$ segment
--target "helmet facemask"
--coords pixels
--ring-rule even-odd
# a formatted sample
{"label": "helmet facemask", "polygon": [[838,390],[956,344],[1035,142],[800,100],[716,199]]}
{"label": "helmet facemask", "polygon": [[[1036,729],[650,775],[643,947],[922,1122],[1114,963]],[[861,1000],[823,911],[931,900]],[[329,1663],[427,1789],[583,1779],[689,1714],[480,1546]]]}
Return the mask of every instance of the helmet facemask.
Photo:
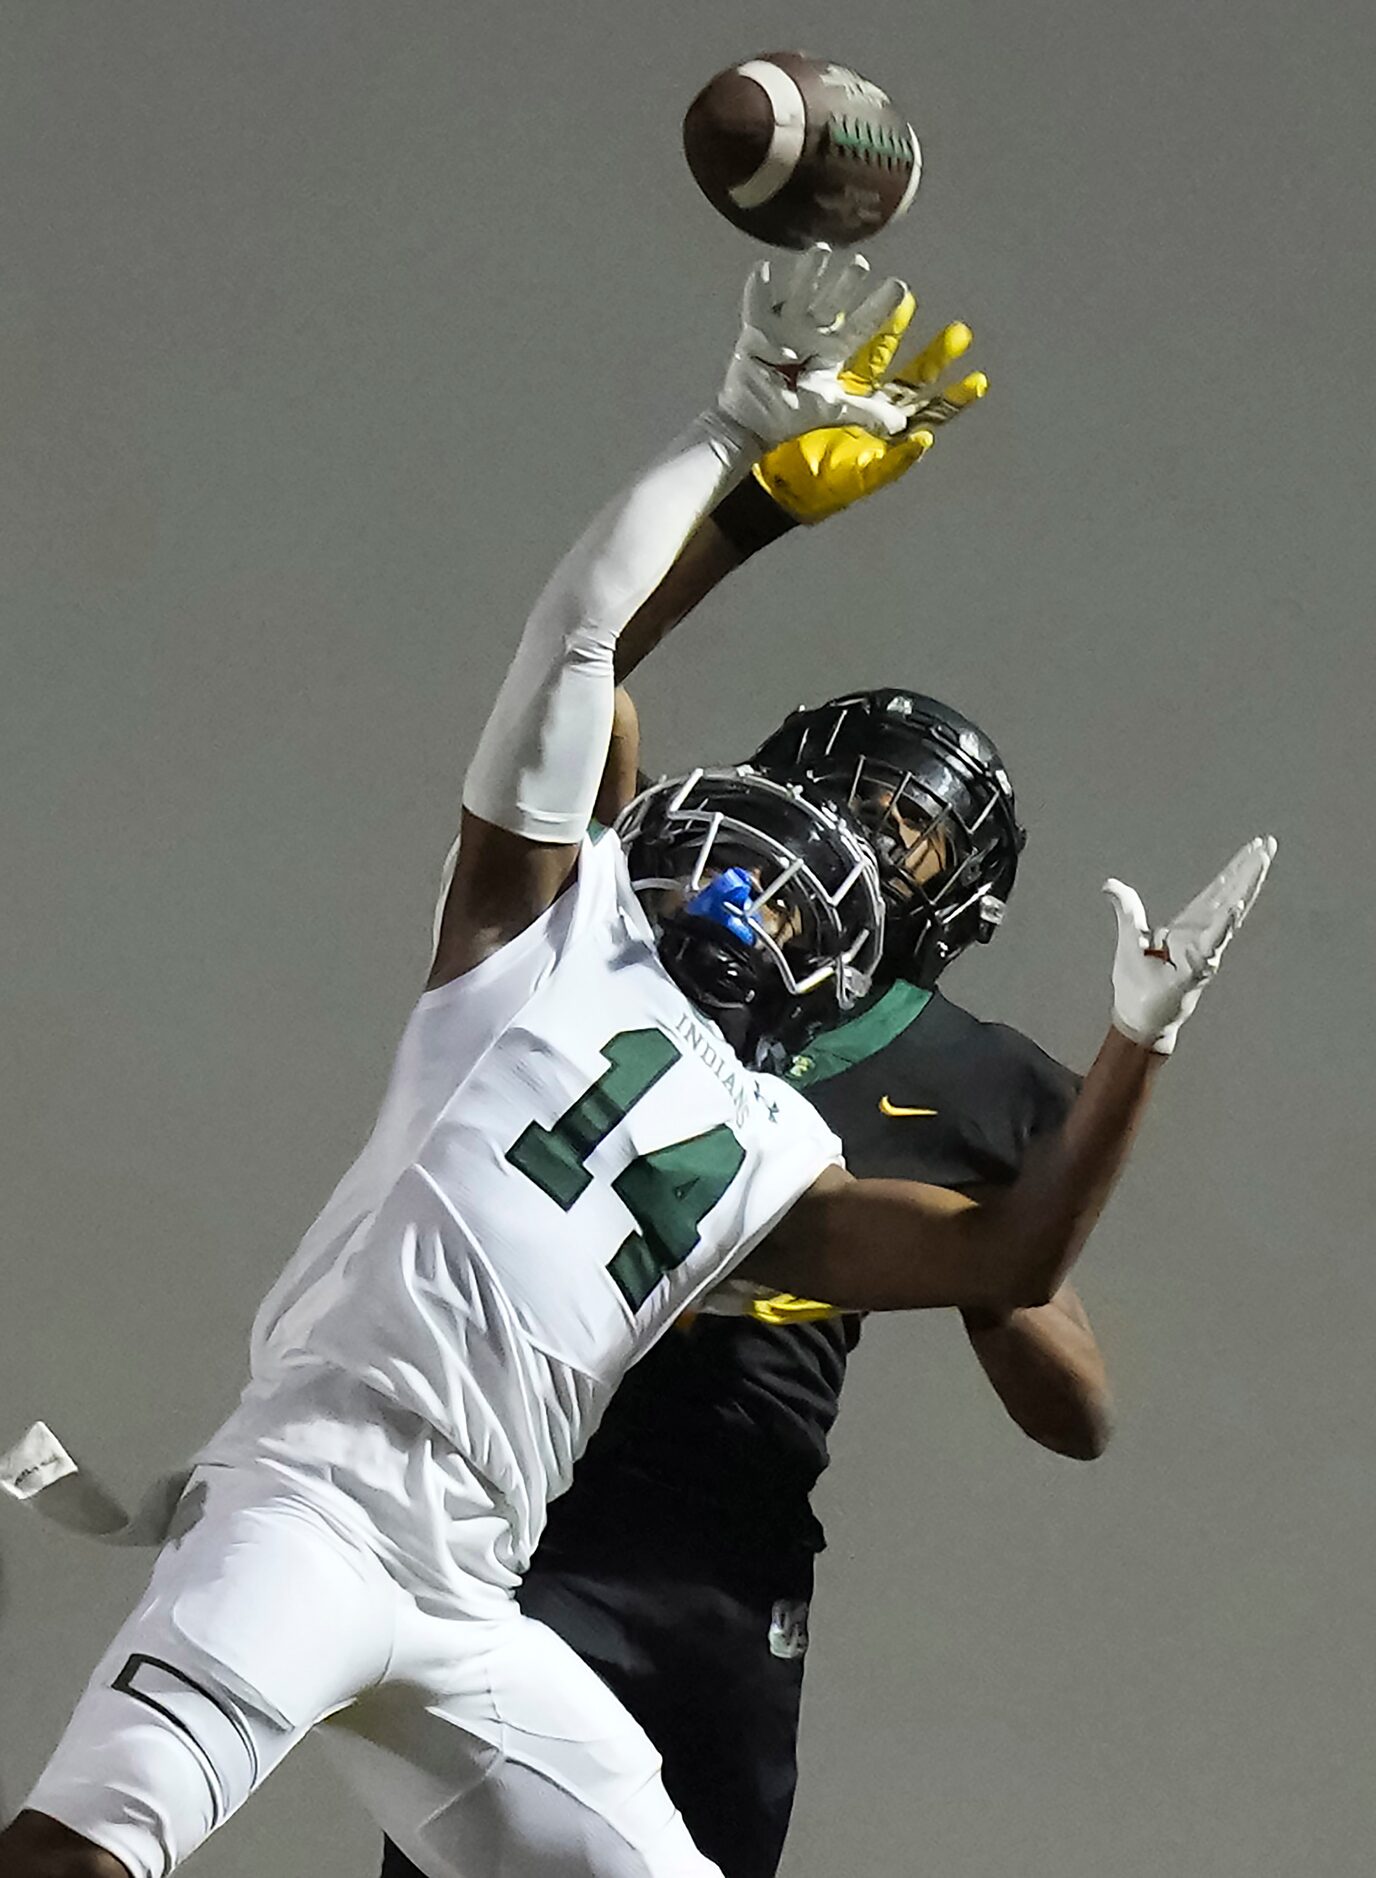
{"label": "helmet facemask", "polygon": [[757,753],[757,763],[847,807],[869,834],[880,866],[887,916],[886,968],[921,985],[932,986],[946,965],[971,943],[986,942],[998,928],[1025,837],[1017,821],[1010,782],[991,740],[956,712],[918,694],[879,691],[794,714]]}
{"label": "helmet facemask", "polygon": [[[619,822],[635,889],[656,928],[662,960],[687,996],[718,1023],[743,1059],[761,1067],[788,1059],[816,1031],[850,1010],[868,992],[882,951],[883,907],[877,863],[870,845],[845,811],[745,769],[702,771],[654,786],[631,803]],[[712,886],[729,877],[737,884],[726,904]]]}

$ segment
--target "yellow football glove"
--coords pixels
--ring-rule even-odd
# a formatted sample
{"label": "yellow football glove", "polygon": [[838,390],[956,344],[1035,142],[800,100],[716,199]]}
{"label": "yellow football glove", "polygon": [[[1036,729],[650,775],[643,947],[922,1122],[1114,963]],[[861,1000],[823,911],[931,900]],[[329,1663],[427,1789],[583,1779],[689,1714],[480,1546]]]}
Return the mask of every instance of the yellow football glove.
{"label": "yellow football glove", "polygon": [[974,335],[961,321],[948,325],[905,365],[891,374],[891,366],[917,306],[909,293],[877,335],[851,358],[840,377],[862,391],[884,384],[902,386],[912,391],[909,428],[896,439],[878,438],[856,427],[818,429],[774,448],[757,463],[753,473],[762,487],[795,522],[818,523],[902,477],[931,447],[935,431],[985,394],[988,382],[983,372],[970,373],[946,391],[936,389],[938,380],[969,347]]}

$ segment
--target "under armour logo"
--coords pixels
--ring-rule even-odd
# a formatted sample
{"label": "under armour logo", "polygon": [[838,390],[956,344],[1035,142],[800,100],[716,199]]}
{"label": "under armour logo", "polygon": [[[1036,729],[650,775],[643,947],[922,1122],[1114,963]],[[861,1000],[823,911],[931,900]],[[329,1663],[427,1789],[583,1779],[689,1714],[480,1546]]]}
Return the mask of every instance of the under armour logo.
{"label": "under armour logo", "polygon": [[775,361],[755,355],[751,355],[753,361],[779,378],[790,391],[796,394],[799,388],[800,376],[814,364],[816,355],[810,355],[794,362]]}

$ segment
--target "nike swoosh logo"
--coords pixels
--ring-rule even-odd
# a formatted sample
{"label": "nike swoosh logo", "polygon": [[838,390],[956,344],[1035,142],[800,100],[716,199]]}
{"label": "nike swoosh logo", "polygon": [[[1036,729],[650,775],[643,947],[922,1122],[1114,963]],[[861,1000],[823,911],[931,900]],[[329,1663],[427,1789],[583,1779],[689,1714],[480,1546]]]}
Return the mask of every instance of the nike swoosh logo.
{"label": "nike swoosh logo", "polygon": [[917,1117],[931,1117],[937,1114],[935,1108],[896,1106],[886,1095],[881,1097],[878,1106],[883,1115],[894,1118]]}

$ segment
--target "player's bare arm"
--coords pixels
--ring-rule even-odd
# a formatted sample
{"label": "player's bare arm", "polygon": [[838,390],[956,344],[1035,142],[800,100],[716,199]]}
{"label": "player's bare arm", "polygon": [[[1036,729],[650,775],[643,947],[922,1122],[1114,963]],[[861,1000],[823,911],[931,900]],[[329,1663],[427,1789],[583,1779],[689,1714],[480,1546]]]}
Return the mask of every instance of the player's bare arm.
{"label": "player's bare arm", "polygon": [[759,264],[747,282],[741,330],[718,401],[599,518],[566,558],[536,604],[479,745],[465,786],[460,843],[430,980],[433,987],[462,975],[541,916],[571,877],[596,800],[612,727],[615,653],[619,636],[669,570],[705,516],[763,452],[792,436],[824,424],[853,423],[894,435],[906,430],[910,414],[895,394],[844,379],[843,367],[856,342],[874,339],[908,294],[896,279],[873,284],[863,258],[816,249]]}
{"label": "player's bare arm", "polygon": [[618,642],[615,665],[617,681],[621,684],[645,659],[726,577],[739,568],[748,556],[724,531],[715,514],[705,517],[686,544],[666,576],[629,623]]}
{"label": "player's bare arm", "polygon": [[1065,1283],[1047,1305],[1006,1312],[966,1308],[962,1313],[967,1336],[984,1372],[1012,1420],[1024,1434],[1055,1453],[1083,1461],[1097,1458],[1106,1447],[1111,1431],[1111,1398],[1105,1362],[1083,1304],[1071,1286]]}
{"label": "player's bare arm", "polygon": [[1002,1313],[1049,1304],[1064,1283],[1117,1181],[1160,1068],[1264,882],[1276,844],[1269,838],[1255,838],[1166,927],[1152,932],[1136,892],[1115,879],[1105,884],[1117,920],[1112,1026],[1062,1128],[1035,1146],[1016,1182],[983,1204],[920,1183],[856,1180],[836,1169],[822,1176],[742,1269],[745,1277],[827,1300],[841,1308],[871,1310],[953,1307]]}
{"label": "player's bare arm", "polygon": [[594,807],[595,819],[604,826],[611,826],[637,792],[639,777],[640,738],[637,708],[628,691],[622,686],[618,686],[614,697],[613,718],[607,755]]}
{"label": "player's bare arm", "polygon": [[[834,1169],[818,1180],[775,1234],[764,1259],[763,1280],[824,1298],[842,1309],[885,1310],[954,1307],[1005,1312],[1049,1303],[1084,1245],[1126,1158],[1162,1058],[1111,1030],[1062,1129],[1034,1147],[1018,1180],[983,1204],[941,1188],[906,1181],[858,1180]],[[755,1254],[747,1276],[760,1277]]]}

